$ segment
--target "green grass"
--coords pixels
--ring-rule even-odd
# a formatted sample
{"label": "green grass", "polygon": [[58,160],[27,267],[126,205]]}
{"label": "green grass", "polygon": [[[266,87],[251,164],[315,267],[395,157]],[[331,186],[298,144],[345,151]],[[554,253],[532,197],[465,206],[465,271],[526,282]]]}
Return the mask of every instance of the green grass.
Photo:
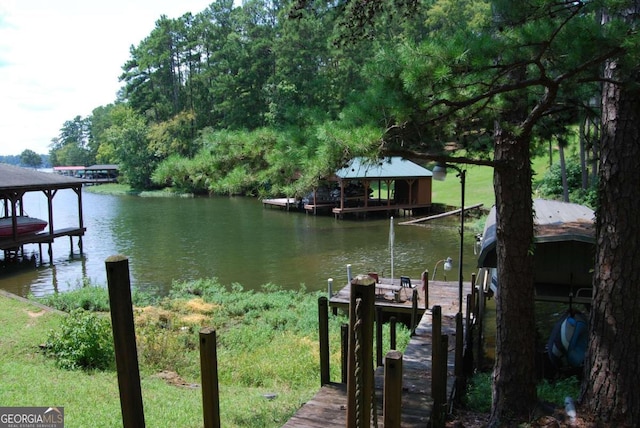
{"label": "green grass", "polygon": [[136,193],[129,185],[116,183],[107,183],[103,184],[83,187],[85,188],[82,189],[90,193],[112,195],[121,195],[134,194]]}
{"label": "green grass", "polygon": [[[202,427],[202,398],[200,389],[172,385],[157,377],[164,370],[176,372],[187,385],[200,383],[198,337],[199,327],[210,326],[216,329],[221,419],[222,427],[280,427],[305,402],[317,392],[320,384],[317,329],[317,305],[319,293],[283,290],[269,284],[261,291],[244,291],[238,283],[228,289],[212,279],[174,284],[172,295],[153,306],[136,307],[136,331],[146,426],[151,427]],[[0,403],[7,406],[64,406],[68,427],[112,427],[121,425],[121,418],[116,371],[63,370],[40,350],[39,345],[45,343],[51,331],[59,330],[65,315],[54,312],[45,312],[33,305],[0,296],[0,325],[4,326],[0,340]],[[52,301],[68,309],[78,306],[100,307],[105,290],[95,286],[91,291],[81,289],[68,291],[72,298]],[[331,380],[340,380],[340,325],[347,321],[343,315],[330,318],[330,334]],[[409,341],[409,331],[401,327],[398,331],[398,349],[403,350]],[[389,344],[387,327],[383,343]]]}
{"label": "green grass", "polygon": [[[489,210],[495,203],[495,195],[493,185],[493,168],[485,166],[480,166],[468,165],[463,168],[466,169],[465,206],[473,205],[478,203],[482,203],[484,209]],[[460,206],[461,198],[461,189],[460,180],[454,170],[449,170],[446,179],[443,181],[432,180],[432,201],[435,203],[458,207]],[[549,158],[545,156],[532,158],[532,166],[534,173],[533,182],[534,194],[535,192],[536,184],[543,176],[548,167]]]}

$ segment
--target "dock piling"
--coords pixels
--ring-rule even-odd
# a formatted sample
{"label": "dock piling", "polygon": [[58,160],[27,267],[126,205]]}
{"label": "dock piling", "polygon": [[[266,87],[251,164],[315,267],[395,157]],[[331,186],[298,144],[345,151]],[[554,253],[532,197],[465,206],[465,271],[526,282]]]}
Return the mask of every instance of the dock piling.
{"label": "dock piling", "polygon": [[328,306],[328,299],[323,296],[318,299],[319,332],[320,369],[321,377],[321,386],[330,383],[330,369],[329,346]]}
{"label": "dock piling", "polygon": [[383,426],[386,428],[400,428],[401,424],[402,383],[403,369],[403,356],[401,352],[394,350],[390,350],[387,354],[385,358],[384,368],[383,417],[384,422]]}
{"label": "dock piling", "polygon": [[130,284],[128,259],[120,254],[106,258],[106,268],[112,325],[120,400],[124,428],[139,428],[145,426],[136,343]]}
{"label": "dock piling", "polygon": [[373,324],[375,300],[375,280],[367,275],[359,275],[351,281],[351,291],[349,311],[349,339],[347,393],[347,428],[364,428],[370,426],[374,386],[373,353]]}
{"label": "dock piling", "polygon": [[217,359],[217,346],[216,333],[215,329],[205,327],[199,331],[200,345],[200,358],[203,406],[203,419],[205,428],[220,428],[219,392]]}

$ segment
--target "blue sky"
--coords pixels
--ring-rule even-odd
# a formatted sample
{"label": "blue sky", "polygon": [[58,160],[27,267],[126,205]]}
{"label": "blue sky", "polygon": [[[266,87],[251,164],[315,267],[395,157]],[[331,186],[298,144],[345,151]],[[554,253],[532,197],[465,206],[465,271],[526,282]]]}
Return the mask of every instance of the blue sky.
{"label": "blue sky", "polygon": [[118,78],[122,71],[121,67],[129,58],[129,47],[137,44],[151,32],[161,14],[173,19],[189,12],[195,14],[205,10],[213,0],[0,0],[0,155],[19,155],[25,148],[40,153],[48,153],[51,140],[57,136],[64,122],[78,115],[85,117],[96,107],[113,102],[120,85]]}

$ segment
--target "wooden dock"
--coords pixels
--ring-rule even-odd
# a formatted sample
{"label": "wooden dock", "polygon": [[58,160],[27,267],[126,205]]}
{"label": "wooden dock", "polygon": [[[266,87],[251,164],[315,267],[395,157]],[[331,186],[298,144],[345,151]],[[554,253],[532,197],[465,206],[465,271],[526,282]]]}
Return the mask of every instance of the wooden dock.
{"label": "wooden dock", "polygon": [[[455,314],[458,308],[458,282],[428,281],[428,299],[426,299],[422,279],[411,279],[411,283],[418,292],[418,315],[422,316],[427,308],[431,308],[435,305],[441,305],[443,314]],[[389,285],[400,287],[400,278],[380,278],[376,291],[376,308],[380,307],[384,314],[399,315],[407,315],[411,314],[413,303],[411,299],[413,290],[406,288],[400,288],[398,295],[400,299],[396,300],[393,292],[384,288]],[[348,284],[329,298],[329,307],[348,311],[350,295],[350,285]],[[470,283],[463,284],[467,293],[471,291]]]}
{"label": "wooden dock", "polygon": [[[431,351],[432,318],[431,309],[424,310],[424,293],[421,292],[422,317],[403,355],[402,410],[402,419],[401,426],[409,428],[427,426],[431,417],[433,401],[431,397]],[[322,387],[316,395],[299,409],[284,426],[290,428],[304,427],[313,428],[346,427],[347,409],[347,384],[331,383]],[[429,281],[428,285],[429,291],[429,308],[437,305],[442,308],[442,334],[449,334],[447,386],[447,396],[449,396],[454,384],[455,342],[455,315],[458,309],[458,283]],[[384,367],[377,367],[375,374],[375,388],[377,417],[379,426],[383,425],[382,404]],[[385,299],[376,298],[376,307],[381,306],[389,311],[410,311],[411,302],[405,300],[399,303],[389,300],[388,295]],[[330,299],[330,305],[343,308],[345,295],[348,303],[347,285]],[[417,282],[419,291],[422,287],[421,282]],[[470,287],[468,282],[465,287]]]}
{"label": "wooden dock", "polygon": [[67,236],[70,238],[70,252],[73,253],[73,245],[72,238],[77,236],[79,249],[82,253],[82,238],[86,231],[86,227],[73,227],[69,228],[57,229],[52,232],[46,231],[34,234],[20,235],[15,238],[8,238],[0,239],[0,250],[4,250],[5,254],[5,258],[15,256],[20,252],[23,245],[28,244],[39,244],[40,263],[44,262],[43,261],[42,244],[48,244],[48,252],[50,263],[53,259],[52,248],[51,246],[55,239],[60,237]]}
{"label": "wooden dock", "polygon": [[264,207],[274,207],[283,208],[288,211],[292,208],[297,209],[299,201],[294,198],[274,198],[272,199],[262,199],[262,203]]}

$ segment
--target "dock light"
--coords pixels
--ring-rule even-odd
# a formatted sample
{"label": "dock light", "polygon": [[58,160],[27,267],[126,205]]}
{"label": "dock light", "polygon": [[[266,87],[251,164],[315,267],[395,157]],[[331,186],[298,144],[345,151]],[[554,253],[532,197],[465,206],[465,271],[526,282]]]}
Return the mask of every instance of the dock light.
{"label": "dock light", "polygon": [[439,163],[433,168],[432,173],[433,179],[440,181],[444,181],[447,173],[447,169],[451,168],[458,172],[457,176],[460,178],[461,188],[461,203],[460,224],[460,228],[459,232],[460,236],[459,263],[459,312],[462,313],[463,285],[462,273],[463,265],[463,252],[464,230],[464,214],[465,192],[466,171],[456,165]]}
{"label": "dock light", "polygon": [[[435,280],[436,276],[437,269],[440,263],[444,263],[443,267],[445,271],[449,271],[452,269],[452,265],[453,261],[451,257],[447,257],[446,259],[439,260],[436,264],[434,268],[432,279],[433,280]],[[445,275],[445,282],[446,280],[446,273]]]}

